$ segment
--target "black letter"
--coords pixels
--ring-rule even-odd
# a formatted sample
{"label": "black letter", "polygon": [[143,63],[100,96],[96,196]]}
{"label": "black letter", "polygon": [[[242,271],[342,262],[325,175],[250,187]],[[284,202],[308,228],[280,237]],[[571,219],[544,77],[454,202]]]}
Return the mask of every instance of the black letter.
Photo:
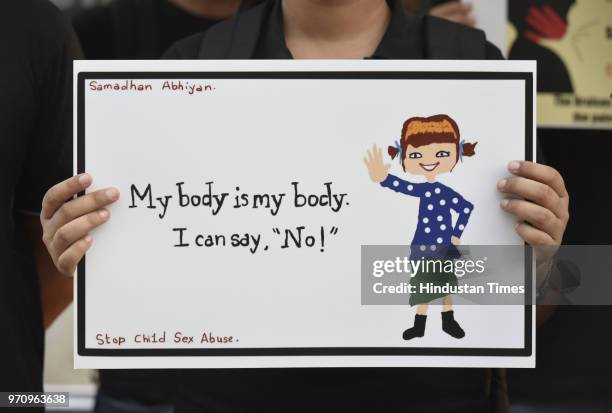
{"label": "black letter", "polygon": [[152,209],[153,209],[157,208],[153,204],[151,192],[151,184],[148,184],[143,194],[140,193],[134,184],[132,184],[131,189],[132,205],[129,206],[129,208],[133,208],[137,207],[135,204],[135,194],[140,200],[144,200],[148,195],[149,201],[149,206],[146,207]]}
{"label": "black letter", "polygon": [[188,228],[173,228],[173,231],[179,231],[179,244],[175,244],[174,247],[186,247],[190,245],[187,243],[183,243],[183,232]]}

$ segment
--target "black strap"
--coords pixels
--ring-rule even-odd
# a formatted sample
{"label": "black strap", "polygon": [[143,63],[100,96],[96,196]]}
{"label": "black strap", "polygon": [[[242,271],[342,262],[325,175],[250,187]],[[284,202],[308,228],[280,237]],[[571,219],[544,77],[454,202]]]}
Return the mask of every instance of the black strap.
{"label": "black strap", "polygon": [[486,37],[483,31],[429,16],[426,19],[426,24],[427,58],[444,60],[449,59],[472,60],[481,60],[486,59]]}
{"label": "black strap", "polygon": [[151,59],[159,57],[159,30],[157,8],[157,2],[150,0],[114,0],[110,5],[110,9],[113,23],[114,45],[117,58],[144,59]]}

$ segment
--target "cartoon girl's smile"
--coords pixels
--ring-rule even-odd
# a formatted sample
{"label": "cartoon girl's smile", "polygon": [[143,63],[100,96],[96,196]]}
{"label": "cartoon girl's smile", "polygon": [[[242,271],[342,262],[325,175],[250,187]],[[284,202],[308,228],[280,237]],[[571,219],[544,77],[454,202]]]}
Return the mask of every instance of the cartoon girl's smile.
{"label": "cartoon girl's smile", "polygon": [[429,172],[430,172],[436,169],[440,163],[441,162],[437,162],[432,164],[427,164],[419,163],[420,166],[425,170]]}

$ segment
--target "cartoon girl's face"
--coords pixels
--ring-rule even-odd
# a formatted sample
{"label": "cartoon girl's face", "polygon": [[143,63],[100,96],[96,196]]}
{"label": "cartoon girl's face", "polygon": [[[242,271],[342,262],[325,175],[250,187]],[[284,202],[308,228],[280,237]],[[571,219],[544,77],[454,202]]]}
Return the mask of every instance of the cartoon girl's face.
{"label": "cartoon girl's face", "polygon": [[454,143],[433,143],[416,147],[408,144],[406,156],[404,162],[404,168],[406,172],[417,175],[422,175],[429,179],[433,179],[437,175],[449,172],[454,168],[457,159],[456,146]]}

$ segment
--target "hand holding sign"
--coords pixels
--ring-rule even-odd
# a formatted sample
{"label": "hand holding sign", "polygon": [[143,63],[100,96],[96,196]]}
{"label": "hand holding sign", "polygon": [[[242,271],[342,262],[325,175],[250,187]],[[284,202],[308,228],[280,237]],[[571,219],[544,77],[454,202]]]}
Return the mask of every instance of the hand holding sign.
{"label": "hand holding sign", "polygon": [[78,263],[92,244],[92,238],[89,234],[90,231],[108,221],[110,214],[104,207],[118,200],[119,196],[118,190],[114,188],[101,189],[76,199],[69,200],[92,184],[92,177],[88,174],[81,174],[59,183],[47,191],[43,200],[40,218],[43,229],[43,240],[56,266],[64,275],[73,276]]}

